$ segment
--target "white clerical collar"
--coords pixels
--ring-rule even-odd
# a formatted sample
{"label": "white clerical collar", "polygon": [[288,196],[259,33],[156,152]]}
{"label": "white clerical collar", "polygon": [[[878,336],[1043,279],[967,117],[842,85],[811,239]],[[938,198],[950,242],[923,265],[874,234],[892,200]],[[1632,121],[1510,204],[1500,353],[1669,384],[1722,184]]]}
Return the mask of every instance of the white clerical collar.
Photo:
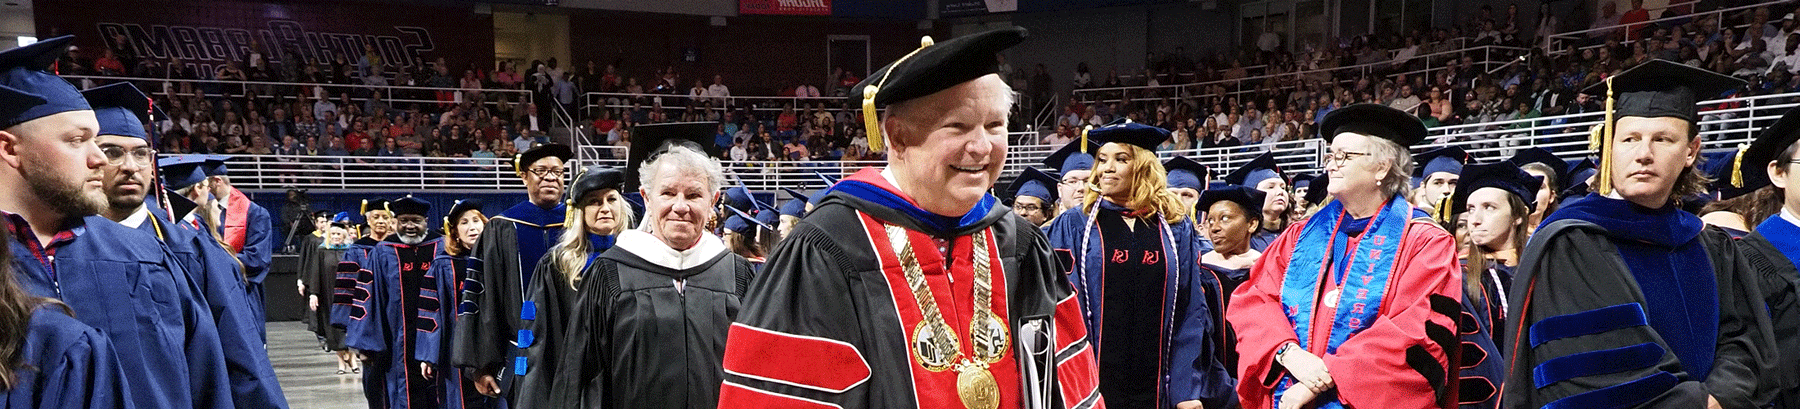
{"label": "white clerical collar", "polygon": [[711,260],[719,254],[729,250],[718,237],[708,232],[703,232],[699,242],[687,250],[676,250],[668,246],[660,239],[649,233],[639,230],[626,230],[619,235],[616,246],[660,266],[676,270],[686,270]]}
{"label": "white clerical collar", "polygon": [[138,228],[147,220],[150,215],[147,205],[140,204],[137,210],[124,219],[119,222],[120,224],[134,229]]}
{"label": "white clerical collar", "polygon": [[1800,226],[1800,215],[1798,215],[1791,209],[1784,206],[1779,214],[1782,219],[1795,226]]}

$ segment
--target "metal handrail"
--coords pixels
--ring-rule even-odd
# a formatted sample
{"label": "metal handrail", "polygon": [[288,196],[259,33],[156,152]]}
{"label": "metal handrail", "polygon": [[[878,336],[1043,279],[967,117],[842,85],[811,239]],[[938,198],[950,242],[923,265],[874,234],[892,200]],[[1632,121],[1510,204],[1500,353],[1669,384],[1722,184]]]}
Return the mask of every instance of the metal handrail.
{"label": "metal handrail", "polygon": [[[1754,4],[1701,12],[1696,12],[1675,16],[1667,16],[1636,23],[1620,24],[1601,27],[1596,27],[1554,34],[1548,36],[1554,41],[1580,40],[1595,32],[1620,30],[1632,25],[1651,24],[1688,18],[1708,14],[1717,14],[1720,18],[1719,24],[1723,25],[1723,18],[1726,13],[1752,9],[1767,6],[1792,2],[1789,0],[1773,0]],[[1629,43],[1638,39],[1631,38],[1628,33],[1627,38],[1621,43]],[[1666,10],[1670,6],[1665,6],[1660,10]],[[1553,46],[1553,50],[1563,48]],[[1698,0],[1691,2],[1697,5]]]}
{"label": "metal handrail", "polygon": [[[1277,74],[1269,74],[1233,79],[1228,79],[1199,83],[1171,84],[1152,86],[1135,86],[1100,88],[1086,88],[1073,90],[1074,98],[1084,103],[1109,102],[1118,102],[1120,99],[1081,99],[1084,94],[1090,96],[1101,93],[1119,93],[1123,95],[1128,92],[1139,91],[1149,92],[1153,91],[1172,90],[1180,92],[1220,85],[1235,85],[1240,88],[1235,91],[1228,91],[1228,94],[1241,94],[1249,91],[1243,89],[1243,84],[1260,82],[1267,79],[1291,77],[1301,77],[1325,73],[1335,73],[1340,71],[1359,70],[1367,71],[1372,68],[1395,65],[1393,60],[1379,62]],[[1465,54],[1479,49],[1485,53],[1484,61],[1477,63],[1485,65],[1502,63],[1493,60],[1491,55],[1494,50],[1514,52],[1525,52],[1530,50],[1525,48],[1494,45],[1486,45],[1414,56],[1409,59],[1430,59],[1436,57]],[[1394,74],[1389,76],[1426,74],[1444,67],[1433,67],[1428,64],[1427,69]]]}
{"label": "metal handrail", "polygon": [[[233,184],[248,191],[277,191],[288,188],[336,190],[355,192],[391,192],[398,190],[457,192],[500,192],[518,189],[519,181],[505,158],[425,158],[411,157],[240,155],[231,161]],[[1492,162],[1530,147],[1543,147],[1569,160],[1593,154],[1588,147],[1588,130],[1603,119],[1598,112],[1436,127],[1429,130],[1428,141],[1412,148],[1415,153],[1443,146],[1459,146],[1470,152],[1476,162]],[[1703,148],[1709,151],[1736,148],[1790,109],[1800,105],[1800,92],[1700,102]],[[1222,175],[1265,152],[1274,152],[1277,161],[1288,174],[1319,172],[1328,148],[1322,139],[1312,137],[1269,144],[1253,143],[1237,147],[1176,149],[1157,153],[1162,158],[1185,156],[1210,166],[1216,175]],[[885,166],[883,161],[726,161],[721,162],[726,171],[755,191],[773,191],[783,187],[807,190],[823,187],[813,172],[840,178],[864,167]],[[1011,145],[1002,166],[1003,177],[1012,177],[1027,167],[1047,168],[1040,162],[1060,146],[1040,144]],[[623,147],[587,144],[578,147],[582,158],[570,166],[600,165],[625,166]],[[1036,137],[1037,133],[1025,132],[1010,134],[1008,141]],[[1739,106],[1719,108],[1727,103]]]}

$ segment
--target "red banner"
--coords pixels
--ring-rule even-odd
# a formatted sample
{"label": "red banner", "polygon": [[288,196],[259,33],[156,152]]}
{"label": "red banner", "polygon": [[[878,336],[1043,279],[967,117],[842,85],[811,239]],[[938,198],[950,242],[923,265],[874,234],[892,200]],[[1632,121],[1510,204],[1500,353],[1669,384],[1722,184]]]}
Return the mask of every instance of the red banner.
{"label": "red banner", "polygon": [[491,69],[494,53],[492,15],[474,13],[471,7],[350,1],[320,1],[272,3],[231,0],[211,0],[187,2],[124,0],[88,0],[80,1],[42,1],[35,4],[34,13],[39,36],[74,34],[83,52],[116,47],[129,48],[135,56],[163,62],[174,60],[206,73],[229,61],[246,62],[252,52],[260,53],[267,62],[278,66],[295,62],[328,63],[341,56],[351,64],[372,48],[388,65],[410,67],[443,57],[454,72],[470,64]]}
{"label": "red banner", "polygon": [[807,15],[828,16],[832,14],[831,0],[740,0],[740,14],[747,15]]}

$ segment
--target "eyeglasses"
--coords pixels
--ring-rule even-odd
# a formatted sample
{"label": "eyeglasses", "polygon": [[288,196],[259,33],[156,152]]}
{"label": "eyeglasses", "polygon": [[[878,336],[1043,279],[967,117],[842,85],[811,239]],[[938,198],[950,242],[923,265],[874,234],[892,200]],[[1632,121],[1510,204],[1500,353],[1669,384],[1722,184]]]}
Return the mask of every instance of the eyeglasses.
{"label": "eyeglasses", "polygon": [[558,168],[534,168],[526,170],[527,172],[541,179],[555,178],[560,179],[565,174],[565,170]]}
{"label": "eyeglasses", "polygon": [[1328,154],[1326,158],[1326,166],[1330,166],[1335,163],[1340,164],[1359,157],[1371,155],[1367,152],[1361,152],[1342,151]]}
{"label": "eyeglasses", "polygon": [[107,159],[109,164],[114,165],[122,165],[128,155],[135,164],[152,165],[155,161],[156,150],[148,147],[140,147],[128,150],[118,146],[112,146],[102,146],[100,149]]}

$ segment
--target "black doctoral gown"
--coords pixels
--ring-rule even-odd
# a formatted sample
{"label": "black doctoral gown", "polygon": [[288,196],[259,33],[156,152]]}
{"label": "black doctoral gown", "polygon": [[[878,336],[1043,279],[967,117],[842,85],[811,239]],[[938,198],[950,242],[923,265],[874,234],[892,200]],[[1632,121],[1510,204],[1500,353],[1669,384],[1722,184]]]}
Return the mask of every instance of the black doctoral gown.
{"label": "black doctoral gown", "polygon": [[541,208],[528,201],[514,206],[491,219],[468,258],[462,290],[462,305],[458,308],[455,326],[466,330],[451,334],[451,364],[499,376],[502,388],[510,391],[516,372],[517,330],[522,329],[521,310],[535,264],[555,242],[562,230],[565,206],[560,204],[548,209]]}
{"label": "black doctoral gown", "polygon": [[318,247],[309,250],[302,257],[300,263],[301,277],[306,287],[306,292],[309,297],[318,297],[318,306],[303,316],[309,330],[322,339],[327,349],[336,351],[345,349],[344,342],[344,328],[331,325],[331,312],[338,268],[346,249],[333,249]]}
{"label": "black doctoral gown", "polygon": [[[1505,354],[1508,364],[1501,405],[1508,408],[1581,407],[1701,408],[1713,395],[1724,408],[1756,408],[1768,398],[1759,389],[1759,368],[1774,357],[1772,333],[1756,275],[1726,234],[1715,229],[1701,229],[1698,219],[1671,207],[1647,209],[1619,200],[1592,195],[1552,215],[1527,246],[1510,289]],[[1689,313],[1679,325],[1665,325],[1670,315],[1680,318]],[[1709,362],[1693,362],[1683,356],[1710,356]],[[1650,261],[1631,261],[1631,250]],[[1574,217],[1563,217],[1568,212],[1588,212]],[[1714,286],[1716,293],[1696,290]]]}
{"label": "black doctoral gown", "polygon": [[1780,358],[1769,360],[1762,379],[1765,388],[1773,389],[1772,407],[1781,408],[1800,407],[1800,268],[1796,268],[1800,258],[1800,228],[1781,216],[1767,218],[1755,231],[1738,242],[1749,264],[1757,270],[1761,288],[1769,311]]}
{"label": "black doctoral gown", "polygon": [[[620,245],[600,254],[583,275],[579,290],[561,293],[574,298],[568,308],[567,328],[552,347],[526,356],[557,360],[549,408],[699,408],[734,407],[718,401],[727,331],[742,306],[741,297],[754,273],[749,261],[727,250],[716,237],[707,236],[714,246],[701,245],[686,257],[693,265],[678,269],[655,255],[641,255],[634,251],[662,245],[642,243],[654,239],[642,232],[627,232],[621,235]],[[540,315],[550,306],[540,306]]]}
{"label": "black doctoral gown", "polygon": [[[998,315],[1012,341],[1001,360],[989,366],[998,386],[1000,407],[1019,407],[1032,395],[1043,396],[1045,407],[1092,407],[1099,402],[1096,367],[1079,304],[1041,229],[987,198],[966,216],[946,219],[916,208],[875,169],[866,169],[840,182],[778,245],[745,297],[745,307],[730,330],[720,406],[738,408],[837,407],[848,408],[960,407],[954,370],[930,371],[915,359],[913,338],[922,318],[885,231],[904,230],[910,244],[921,266],[951,261],[950,273],[925,274],[948,324],[957,330],[963,351],[969,351],[969,334],[971,238],[984,233],[991,240],[993,288],[991,311]],[[929,247],[934,240],[953,250],[946,256]],[[1029,374],[1021,368],[1023,361],[1040,364]]]}

